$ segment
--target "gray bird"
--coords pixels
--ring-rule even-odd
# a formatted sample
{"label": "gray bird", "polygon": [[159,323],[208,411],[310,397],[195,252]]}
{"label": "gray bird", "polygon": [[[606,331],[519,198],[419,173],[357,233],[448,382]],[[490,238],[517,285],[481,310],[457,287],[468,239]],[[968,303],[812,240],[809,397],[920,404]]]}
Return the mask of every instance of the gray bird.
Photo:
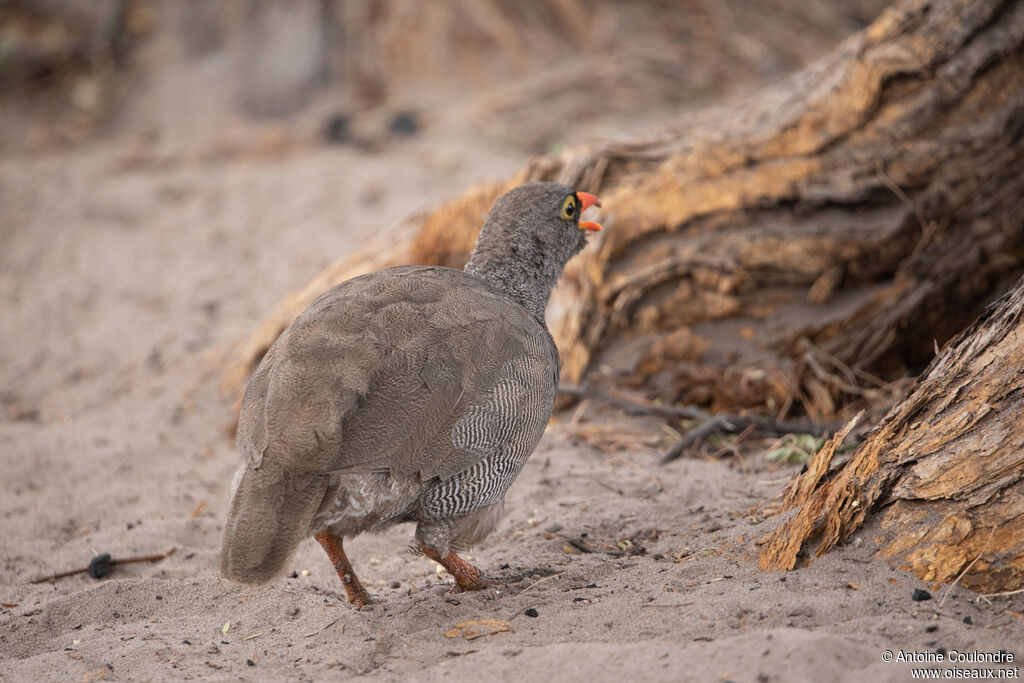
{"label": "gray bird", "polygon": [[343,549],[343,538],[415,521],[415,546],[455,577],[455,591],[482,589],[486,585],[481,571],[455,554],[481,541],[497,523],[507,490],[540,440],[553,408],[559,372],[557,349],[546,326],[543,312],[568,260],[586,245],[588,231],[601,230],[597,223],[580,222],[580,214],[598,199],[560,184],[534,182],[516,187],[497,201],[484,224],[470,260],[462,271],[442,267],[401,266],[358,277],[333,287],[311,304],[273,344],[250,380],[241,406],[237,438],[244,459],[234,478],[220,561],[223,576],[244,583],[262,583],[280,573],[301,539],[311,535],[323,546],[343,583],[351,603],[361,607],[373,601],[357,577]]}

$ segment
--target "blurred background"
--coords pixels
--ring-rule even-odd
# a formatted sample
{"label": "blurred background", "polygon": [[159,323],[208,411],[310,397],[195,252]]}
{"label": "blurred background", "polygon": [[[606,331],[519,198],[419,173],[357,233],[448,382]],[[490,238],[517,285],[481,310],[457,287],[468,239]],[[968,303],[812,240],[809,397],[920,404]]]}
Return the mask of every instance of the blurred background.
{"label": "blurred background", "polygon": [[506,177],[533,156],[599,137],[626,138],[664,126],[681,113],[781,77],[818,56],[876,17],[886,0],[454,0],[450,2],[286,0],[1,0],[0,15],[0,279],[4,323],[0,335],[0,403],[12,419],[58,419],[134,391],[141,377],[159,377],[195,357],[244,337],[273,304],[365,239],[423,207],[435,205],[475,183]]}
{"label": "blurred background", "polygon": [[[147,0],[6,0],[0,3],[0,82],[4,86],[2,142],[4,151],[47,151],[108,134],[141,134],[152,147],[216,148],[242,155],[240,129],[257,124],[264,134],[246,142],[266,152],[301,144],[352,144],[371,151],[389,138],[455,131],[524,153],[544,153],[596,132],[621,134],[746,86],[783,75],[834,46],[844,36],[870,22],[887,3],[882,0],[515,0],[457,0],[441,3],[395,0],[355,2],[319,0],[186,0],[164,4]],[[273,136],[266,131],[275,124],[282,127]]]}

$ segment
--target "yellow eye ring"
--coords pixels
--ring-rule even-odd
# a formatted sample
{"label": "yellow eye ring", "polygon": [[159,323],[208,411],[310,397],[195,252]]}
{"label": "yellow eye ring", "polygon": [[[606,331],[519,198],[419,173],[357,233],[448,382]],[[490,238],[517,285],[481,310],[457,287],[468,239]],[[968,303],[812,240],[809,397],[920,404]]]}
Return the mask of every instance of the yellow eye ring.
{"label": "yellow eye ring", "polygon": [[569,195],[564,201],[562,209],[561,217],[566,220],[571,220],[575,217],[576,211],[576,200],[573,195]]}

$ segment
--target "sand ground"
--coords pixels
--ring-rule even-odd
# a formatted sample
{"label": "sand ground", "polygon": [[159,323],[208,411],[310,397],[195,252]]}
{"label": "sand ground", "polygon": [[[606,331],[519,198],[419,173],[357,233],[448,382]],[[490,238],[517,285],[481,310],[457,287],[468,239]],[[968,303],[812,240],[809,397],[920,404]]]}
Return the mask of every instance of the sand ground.
{"label": "sand ground", "polygon": [[[352,562],[381,602],[359,612],[350,607],[327,559],[312,540],[303,543],[286,577],[262,587],[242,587],[218,579],[216,568],[227,491],[238,457],[228,433],[234,398],[218,393],[218,375],[225,354],[283,294],[303,284],[327,263],[422,206],[445,199],[471,183],[502,177],[523,164],[524,154],[463,132],[456,126],[375,152],[256,137],[201,153],[136,131],[46,153],[20,152],[0,159],[0,609],[0,680],[316,680],[361,677],[389,680],[486,680],[900,681],[911,679],[910,664],[883,662],[883,653],[1008,652],[1018,660],[1007,664],[955,664],[961,670],[985,667],[1019,670],[1024,651],[1024,595],[986,601],[955,587],[940,606],[943,592],[874,559],[870,528],[825,558],[789,574],[763,574],[756,569],[756,541],[782,521],[752,515],[752,509],[775,493],[798,466],[770,466],[756,443],[723,460],[682,459],[662,468],[656,462],[667,437],[657,421],[628,423],[639,435],[636,448],[616,449],[579,437],[616,416],[594,405],[558,417],[508,497],[505,516],[494,534],[470,556],[494,581],[486,592],[453,596],[432,563],[407,551],[411,527],[348,542]],[[98,552],[124,558],[173,550],[166,560],[117,566],[109,578],[96,580],[82,574],[39,585],[34,578],[83,566]],[[469,640],[456,624],[491,618],[510,629]],[[932,601],[912,601],[917,588],[932,590]]]}

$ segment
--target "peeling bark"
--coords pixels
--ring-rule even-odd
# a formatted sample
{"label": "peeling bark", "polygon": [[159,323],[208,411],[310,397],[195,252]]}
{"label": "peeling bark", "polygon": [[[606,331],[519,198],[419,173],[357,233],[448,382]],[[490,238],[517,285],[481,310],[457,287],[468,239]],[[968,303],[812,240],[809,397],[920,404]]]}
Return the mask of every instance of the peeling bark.
{"label": "peeling bark", "polygon": [[762,569],[792,569],[811,540],[819,540],[815,554],[821,556],[856,532],[870,513],[879,512],[880,528],[875,537],[885,558],[925,580],[951,582],[971,565],[960,581],[966,587],[986,594],[1024,588],[1024,402],[1024,278],[940,352],[908,396],[887,415],[851,458],[829,481],[825,480],[835,448],[852,426],[846,427],[810,461],[806,472],[793,481],[782,508],[801,507],[785,525],[765,539],[758,563]]}

